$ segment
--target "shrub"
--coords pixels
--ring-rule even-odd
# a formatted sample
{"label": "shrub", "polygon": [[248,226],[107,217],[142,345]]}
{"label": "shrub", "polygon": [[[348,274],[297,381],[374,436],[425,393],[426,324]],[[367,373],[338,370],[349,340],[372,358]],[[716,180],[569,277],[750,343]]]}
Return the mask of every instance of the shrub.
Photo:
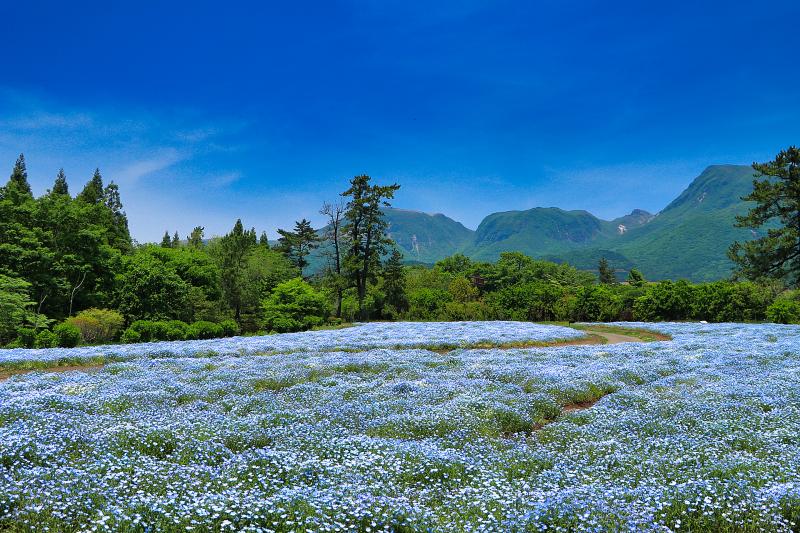
{"label": "shrub", "polygon": [[409,317],[413,320],[436,320],[441,318],[442,312],[441,308],[447,302],[451,300],[451,296],[447,290],[443,289],[420,288],[413,291],[408,295],[409,303]]}
{"label": "shrub", "polygon": [[300,278],[296,278],[277,285],[270,295],[262,304],[262,309],[264,313],[264,326],[269,330],[279,332],[286,332],[307,330],[324,323],[328,315],[327,303],[324,296]]}
{"label": "shrub", "polygon": [[573,312],[575,320],[579,321],[602,322],[613,321],[620,315],[622,306],[622,300],[613,290],[606,286],[602,285],[587,287],[581,288],[578,292]]}
{"label": "shrub", "polygon": [[233,319],[229,319],[223,321],[218,324],[222,329],[222,336],[227,337],[231,337],[237,335],[239,332],[239,328],[237,323]]}
{"label": "shrub", "polygon": [[124,319],[121,314],[113,310],[92,308],[83,311],[74,317],[68,318],[67,322],[71,323],[80,330],[83,343],[90,344],[108,343],[116,340],[124,323]]}
{"label": "shrub", "polygon": [[635,300],[633,313],[636,320],[651,321],[686,320],[696,315],[694,309],[694,287],[684,280],[680,280],[676,282],[664,281],[648,286],[645,294]]}
{"label": "shrub", "polygon": [[164,323],[146,320],[137,320],[132,323],[128,329],[139,334],[139,342],[150,342],[162,340],[166,337],[166,326]]}
{"label": "shrub", "polygon": [[188,326],[185,322],[177,320],[167,321],[160,321],[138,320],[131,324],[129,328],[123,333],[123,342],[147,342],[177,340],[184,340],[188,338],[194,338],[189,335]]}
{"label": "shrub", "polygon": [[69,348],[77,346],[80,342],[81,338],[81,331],[75,326],[68,322],[63,322],[55,327],[53,331],[56,337],[58,347]]}
{"label": "shrub", "polygon": [[197,321],[188,326],[187,334],[187,338],[192,339],[209,339],[221,337],[223,333],[223,327],[215,323],[206,321]]}
{"label": "shrub", "polygon": [[36,336],[34,346],[36,348],[51,348],[56,347],[58,343],[58,339],[56,335],[52,332],[48,330],[44,330],[39,332]]}
{"label": "shrub", "polygon": [[784,300],[777,300],[768,307],[766,313],[767,319],[771,322],[785,324],[795,324],[800,323],[800,302],[792,300]]}
{"label": "shrub", "polygon": [[136,343],[141,342],[141,334],[137,331],[131,328],[127,328],[124,332],[121,337],[121,341],[124,343]]}
{"label": "shrub", "polygon": [[33,348],[35,343],[36,333],[35,329],[29,328],[19,328],[17,331],[17,345],[21,347],[28,348]]}
{"label": "shrub", "polygon": [[185,322],[177,320],[170,321],[167,321],[163,330],[163,340],[171,340],[169,341],[183,340],[187,339],[188,331],[188,326]]}

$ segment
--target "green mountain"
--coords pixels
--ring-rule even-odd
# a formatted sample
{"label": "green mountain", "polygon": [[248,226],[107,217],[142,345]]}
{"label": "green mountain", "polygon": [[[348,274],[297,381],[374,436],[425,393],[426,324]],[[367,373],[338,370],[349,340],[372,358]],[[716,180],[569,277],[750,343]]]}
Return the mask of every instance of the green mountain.
{"label": "green mountain", "polygon": [[758,235],[749,230],[734,227],[735,216],[746,213],[749,205],[740,198],[752,191],[753,170],[750,166],[717,165],[709,167],[699,176],[672,202],[648,223],[619,237],[616,241],[607,243],[609,248],[632,260],[645,275],[653,279],[672,278],[686,278],[696,281],[705,281],[719,279],[729,275],[733,266],[726,256],[726,251],[733,241],[750,239]]}
{"label": "green mountain", "polygon": [[391,238],[395,241],[408,262],[432,263],[460,251],[471,242],[474,232],[461,224],[441,214],[429,214],[416,211],[392,208],[388,208],[384,211],[389,227],[388,231]]}
{"label": "green mountain", "polygon": [[581,269],[594,270],[601,256],[607,258],[621,276],[632,267],[640,269],[648,279],[689,279],[693,281],[708,281],[729,277],[732,266],[725,253],[733,241],[750,239],[757,235],[749,230],[734,228],[735,215],[746,213],[748,205],[740,199],[752,190],[753,169],[749,166],[715,165],[707,168],[673,201],[656,215],[637,209],[625,216],[610,221],[602,220],[583,210],[567,211],[553,207],[494,213],[486,217],[474,232],[444,215],[390,208],[385,211],[390,233],[409,263],[433,263],[458,251],[478,260],[496,260],[503,251],[520,251],[534,257],[572,264]]}
{"label": "green mountain", "polygon": [[616,269],[627,270],[635,266],[651,279],[672,279],[685,278],[695,281],[707,281],[728,277],[733,266],[725,254],[732,241],[752,239],[756,234],[747,229],[734,228],[735,216],[747,212],[748,205],[740,199],[752,190],[753,170],[750,166],[716,165],[707,168],[673,201],[655,216],[640,210],[612,221],[603,221],[584,211],[565,211],[555,208],[540,208],[489,215],[480,225],[472,245],[465,249],[467,254],[476,258],[492,260],[505,250],[518,250],[533,256],[561,262],[568,262],[579,268],[594,269],[600,257],[606,257]]}
{"label": "green mountain", "polygon": [[536,257],[549,257],[561,255],[595,246],[648,222],[653,216],[643,210],[635,210],[631,214],[612,221],[601,220],[590,213],[582,210],[565,211],[554,207],[496,213],[488,216],[480,223],[472,243],[464,250],[465,254],[480,260],[496,260],[502,251],[517,250]]}

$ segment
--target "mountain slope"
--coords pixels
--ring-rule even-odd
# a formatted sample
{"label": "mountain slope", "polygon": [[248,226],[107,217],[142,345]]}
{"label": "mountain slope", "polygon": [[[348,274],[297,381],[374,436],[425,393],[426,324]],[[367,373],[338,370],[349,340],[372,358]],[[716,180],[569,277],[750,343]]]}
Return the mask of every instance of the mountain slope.
{"label": "mountain slope", "polygon": [[549,208],[535,208],[524,211],[511,211],[492,214],[485,218],[478,227],[472,244],[464,250],[466,254],[477,259],[494,260],[504,251],[520,251],[535,257],[549,257],[591,247],[648,222],[653,216],[643,210],[635,210],[629,215],[610,221],[601,220],[590,213],[582,210],[567,211],[557,208]]}
{"label": "mountain slope", "polygon": [[729,276],[733,265],[726,257],[726,251],[734,240],[747,240],[756,236],[749,229],[734,228],[735,216],[747,212],[748,204],[740,199],[752,190],[753,170],[750,166],[717,165],[709,167],[699,176],[672,202],[647,224],[630,231],[611,242],[604,243],[607,247],[629,258],[649,277],[653,279],[684,277],[696,281],[706,281]]}
{"label": "mountain slope", "polygon": [[441,214],[431,214],[415,211],[393,208],[386,208],[384,212],[389,226],[388,231],[389,235],[397,244],[407,261],[412,261],[426,263],[433,263],[457,252],[464,248],[473,238],[474,232],[452,219]]}
{"label": "mountain slope", "polygon": [[[674,200],[656,215],[638,209],[611,221],[602,220],[583,210],[568,211],[553,207],[494,213],[486,217],[474,232],[444,215],[390,208],[385,211],[390,235],[397,243],[407,262],[433,263],[458,251],[477,260],[496,260],[503,251],[519,251],[534,257],[572,264],[581,269],[595,269],[600,257],[606,257],[616,269],[627,270],[636,266],[651,280],[685,278],[694,281],[708,281],[728,277],[733,266],[725,254],[732,241],[752,239],[757,233],[734,227],[735,216],[746,212],[749,206],[740,199],[752,190],[753,170],[750,166],[716,165],[707,168]],[[316,251],[311,272],[321,268],[322,251]]]}

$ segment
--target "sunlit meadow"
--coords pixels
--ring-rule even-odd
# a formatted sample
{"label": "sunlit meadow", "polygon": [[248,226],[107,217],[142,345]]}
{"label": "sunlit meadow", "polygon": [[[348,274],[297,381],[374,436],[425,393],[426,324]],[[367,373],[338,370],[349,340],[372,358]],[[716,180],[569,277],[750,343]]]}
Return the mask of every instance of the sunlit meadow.
{"label": "sunlit meadow", "polygon": [[[797,531],[800,514],[800,326],[728,324],[659,324],[656,328],[674,337],[664,342],[512,349],[470,349],[474,345],[574,338],[582,333],[566,328],[517,323],[375,324],[339,330],[263,337],[61,350],[10,350],[0,364],[25,368],[25,361],[101,360],[108,363],[99,371],[18,374],[0,383],[0,531],[591,531],[630,530]],[[448,352],[423,348],[466,346]]]}

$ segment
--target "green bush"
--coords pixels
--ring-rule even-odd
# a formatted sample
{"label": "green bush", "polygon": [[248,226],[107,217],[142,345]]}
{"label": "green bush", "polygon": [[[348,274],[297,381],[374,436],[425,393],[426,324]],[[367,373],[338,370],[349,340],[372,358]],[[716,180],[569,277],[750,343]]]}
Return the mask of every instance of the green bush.
{"label": "green bush", "polygon": [[141,334],[137,331],[133,329],[129,328],[124,331],[121,337],[121,342],[126,343],[137,343],[141,342]]}
{"label": "green bush", "polygon": [[48,330],[44,330],[39,332],[36,336],[35,340],[34,347],[42,349],[45,348],[51,348],[56,347],[58,343],[58,339],[56,335],[52,332]]}
{"label": "green bush", "polygon": [[[189,326],[185,322],[177,320],[166,321],[164,329],[163,330],[163,340],[175,341],[187,339]],[[162,331],[159,330],[160,334]]]}
{"label": "green bush", "polygon": [[645,294],[635,300],[633,313],[636,320],[653,321],[686,320],[695,316],[694,305],[694,287],[684,280],[675,282],[665,281],[649,285]]}
{"label": "green bush", "polygon": [[218,324],[206,321],[197,321],[188,326],[187,335],[187,339],[209,339],[221,337],[223,334],[223,328]]}
{"label": "green bush", "polygon": [[239,334],[239,328],[237,323],[231,319],[221,321],[219,325],[222,329],[222,336],[227,337],[231,337]]}
{"label": "green bush", "polygon": [[409,317],[413,320],[437,320],[441,319],[444,312],[443,308],[447,302],[451,301],[452,297],[446,289],[440,289],[420,288],[415,290],[408,295],[409,305]]}
{"label": "green bush", "polygon": [[21,347],[28,348],[33,348],[35,343],[36,333],[35,329],[30,328],[26,328],[25,327],[17,329],[17,345]]}
{"label": "green bush", "polygon": [[123,333],[122,340],[127,343],[184,340],[188,338],[192,338],[189,333],[189,327],[185,322],[177,320],[161,321],[137,320],[131,324],[129,328]]}
{"label": "green bush", "polygon": [[133,331],[139,334],[139,342],[152,342],[161,340],[165,340],[166,334],[166,323],[147,320],[137,320],[132,323],[128,329]]}
{"label": "green bush", "polygon": [[113,310],[92,308],[82,311],[75,316],[67,319],[68,322],[74,325],[80,330],[82,339],[85,344],[92,344],[109,343],[117,340],[119,334],[124,324],[124,319],[121,314]]}
{"label": "green bush", "polygon": [[81,340],[81,331],[75,326],[68,322],[63,322],[55,327],[53,331],[57,339],[57,346],[65,348],[69,348],[77,346]]}
{"label": "green bush", "polygon": [[603,285],[594,286],[581,288],[578,292],[573,312],[575,321],[604,322],[616,320],[622,310],[622,298],[607,286]]}
{"label": "green bush", "polygon": [[785,324],[796,324],[800,323],[800,302],[792,300],[784,300],[777,300],[768,307],[766,313],[767,319],[771,322]]}
{"label": "green bush", "polygon": [[307,330],[324,323],[329,313],[325,297],[311,286],[300,278],[296,278],[277,285],[268,298],[263,302],[262,307],[264,319],[264,325],[267,330],[278,332],[286,332]]}

